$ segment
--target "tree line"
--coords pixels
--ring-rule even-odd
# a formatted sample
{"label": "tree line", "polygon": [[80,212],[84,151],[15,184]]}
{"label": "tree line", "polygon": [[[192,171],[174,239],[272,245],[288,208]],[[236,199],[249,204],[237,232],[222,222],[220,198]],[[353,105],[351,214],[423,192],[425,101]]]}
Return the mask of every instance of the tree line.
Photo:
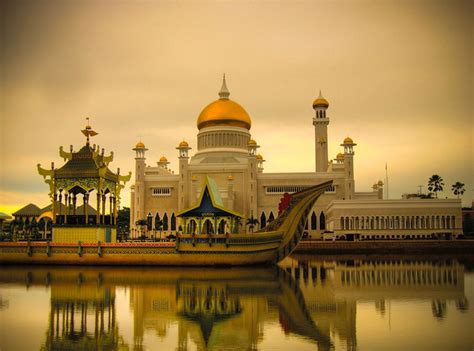
{"label": "tree line", "polygon": [[[444,183],[444,179],[440,176],[436,174],[431,176],[428,180],[428,189],[430,193],[434,193],[436,198],[438,198],[438,194],[436,193],[443,191],[444,189],[445,184]],[[465,190],[465,184],[461,182],[458,181],[451,185],[451,190],[456,197],[458,198],[464,194]]]}

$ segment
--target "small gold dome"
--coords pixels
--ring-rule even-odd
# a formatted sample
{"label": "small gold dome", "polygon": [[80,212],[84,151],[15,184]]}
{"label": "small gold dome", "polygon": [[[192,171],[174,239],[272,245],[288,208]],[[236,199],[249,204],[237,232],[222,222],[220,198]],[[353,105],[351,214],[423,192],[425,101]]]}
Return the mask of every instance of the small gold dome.
{"label": "small gold dome", "polygon": [[379,186],[383,186],[384,184],[380,179],[377,184]]}
{"label": "small gold dome", "polygon": [[257,145],[256,141],[252,139],[251,138],[248,142],[248,145],[253,146]]}
{"label": "small gold dome", "polygon": [[179,147],[189,147],[189,144],[184,140],[180,142]]}
{"label": "small gold dome", "polygon": [[344,154],[340,153],[338,153],[336,157],[338,159],[344,159]]}
{"label": "small gold dome", "polygon": [[346,137],[344,140],[344,144],[352,144],[354,143],[352,139],[350,137]]}
{"label": "small gold dome", "polygon": [[168,161],[166,157],[164,156],[162,156],[159,161],[160,162],[167,162]]}
{"label": "small gold dome", "polygon": [[259,153],[256,157],[257,160],[263,160],[263,156],[260,154]]}
{"label": "small gold dome", "polygon": [[313,108],[318,107],[325,107],[325,108],[329,107],[329,103],[328,102],[325,98],[321,97],[319,97],[313,101]]}
{"label": "small gold dome", "polygon": [[145,147],[144,143],[140,141],[140,143],[139,141],[136,145],[136,148],[145,148]]}
{"label": "small gold dome", "polygon": [[250,117],[243,107],[237,103],[229,99],[220,99],[213,102],[204,108],[198,117],[197,124],[198,129],[215,126],[234,126],[249,129],[251,128],[251,121]]}

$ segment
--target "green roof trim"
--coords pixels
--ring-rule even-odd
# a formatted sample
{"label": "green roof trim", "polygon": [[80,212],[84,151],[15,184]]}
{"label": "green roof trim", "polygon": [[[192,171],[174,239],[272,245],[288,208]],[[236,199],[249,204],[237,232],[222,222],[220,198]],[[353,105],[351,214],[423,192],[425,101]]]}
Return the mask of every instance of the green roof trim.
{"label": "green roof trim", "polygon": [[213,206],[218,209],[229,214],[229,215],[242,218],[245,216],[235,211],[228,209],[224,207],[222,199],[219,192],[218,186],[216,182],[212,177],[206,176],[199,199],[196,205],[184,210],[177,213],[177,216],[183,216],[187,213],[197,209],[201,207],[203,201],[206,188],[208,192]]}

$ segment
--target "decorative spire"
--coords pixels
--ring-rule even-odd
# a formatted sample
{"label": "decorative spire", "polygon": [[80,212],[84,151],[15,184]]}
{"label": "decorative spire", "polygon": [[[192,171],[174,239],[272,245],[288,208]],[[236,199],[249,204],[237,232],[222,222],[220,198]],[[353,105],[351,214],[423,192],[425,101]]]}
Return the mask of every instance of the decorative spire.
{"label": "decorative spire", "polygon": [[80,131],[86,136],[87,140],[86,145],[89,145],[90,137],[93,136],[97,135],[98,133],[93,130],[92,129],[90,125],[89,117],[86,117],[87,123],[86,128]]}
{"label": "decorative spire", "polygon": [[321,89],[319,90],[319,94],[318,98],[324,99],[324,97],[322,95]]}
{"label": "decorative spire", "polygon": [[223,81],[221,89],[219,92],[219,96],[221,100],[228,100],[229,98],[230,93],[227,87],[226,83],[225,72],[223,75]]}

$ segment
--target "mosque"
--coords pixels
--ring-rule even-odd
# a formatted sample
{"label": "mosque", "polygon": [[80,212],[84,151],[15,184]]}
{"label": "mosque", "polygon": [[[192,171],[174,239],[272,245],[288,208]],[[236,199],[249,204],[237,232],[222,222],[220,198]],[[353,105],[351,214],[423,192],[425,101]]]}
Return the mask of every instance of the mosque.
{"label": "mosque", "polygon": [[264,157],[258,153],[259,146],[250,133],[252,121],[249,115],[241,105],[229,98],[230,93],[224,76],[218,99],[204,107],[197,119],[197,151],[191,156],[189,143],[184,140],[177,145],[179,170],[176,175],[168,166],[170,162],[163,155],[154,167],[146,163],[146,145],[141,141],[135,145],[135,182],[131,187],[131,218],[132,238],[138,231],[137,221],[146,220],[150,229],[169,235],[177,232],[222,234],[234,232],[251,232],[264,227],[276,218],[282,197],[329,180],[334,184],[321,196],[308,216],[305,234],[311,238],[331,240],[340,239],[352,240],[379,239],[442,238],[451,239],[462,233],[461,212],[461,201],[452,199],[433,199],[383,200],[383,181],[376,182],[369,192],[355,192],[354,167],[356,144],[349,136],[341,142],[342,152],[329,159],[328,150],[329,102],[320,94],[312,103],[314,114],[312,120],[315,132],[315,172],[277,173],[264,172]]}

